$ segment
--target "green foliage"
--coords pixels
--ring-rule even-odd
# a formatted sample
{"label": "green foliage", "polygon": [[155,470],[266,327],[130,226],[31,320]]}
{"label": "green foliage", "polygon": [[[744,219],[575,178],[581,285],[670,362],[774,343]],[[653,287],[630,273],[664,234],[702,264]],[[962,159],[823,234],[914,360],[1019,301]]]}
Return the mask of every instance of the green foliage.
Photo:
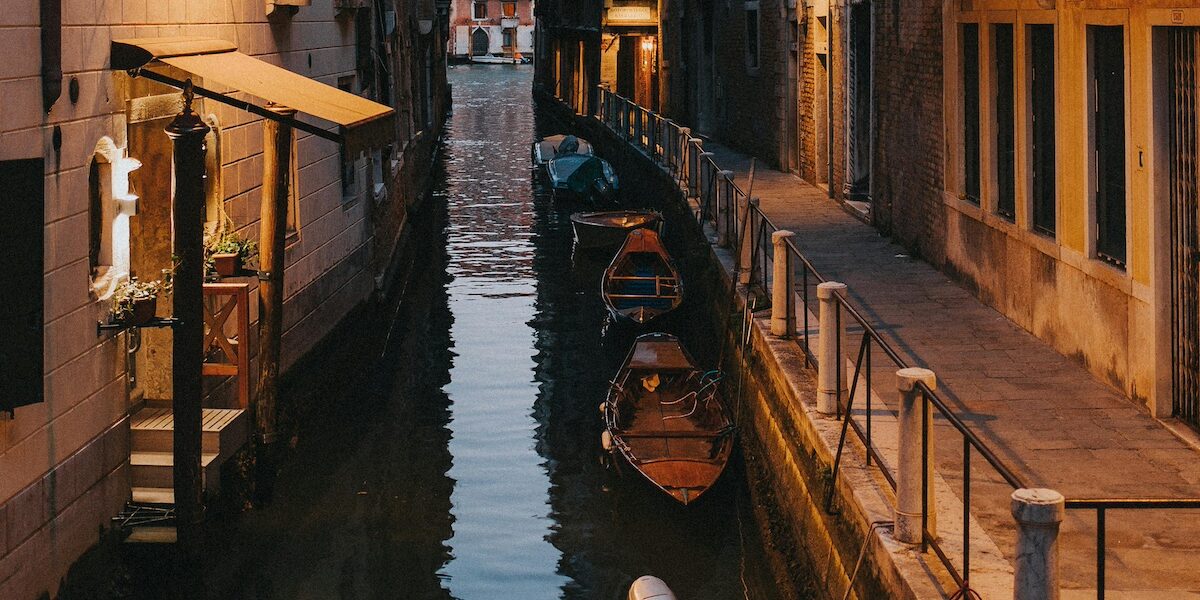
{"label": "green foliage", "polygon": [[136,302],[156,298],[160,295],[168,295],[172,291],[173,273],[171,269],[163,269],[163,278],[149,281],[140,281],[135,277],[117,287],[111,298],[111,306],[110,310],[113,320],[118,321],[127,319],[132,316]]}

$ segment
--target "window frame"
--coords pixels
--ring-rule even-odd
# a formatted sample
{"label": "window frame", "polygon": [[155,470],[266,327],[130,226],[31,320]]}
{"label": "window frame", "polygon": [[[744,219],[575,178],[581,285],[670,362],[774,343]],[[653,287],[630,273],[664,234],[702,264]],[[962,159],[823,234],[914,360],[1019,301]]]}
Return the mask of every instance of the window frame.
{"label": "window frame", "polygon": [[[1058,38],[1056,25],[1051,22],[1027,22],[1023,27],[1025,58],[1025,97],[1027,132],[1025,147],[1026,174],[1025,189],[1028,196],[1028,229],[1036,234],[1057,240],[1058,208],[1057,117],[1055,109],[1058,95],[1056,53]],[[1048,76],[1038,77],[1036,71],[1037,60],[1035,56],[1034,28],[1049,31],[1049,56],[1046,62],[1050,72]],[[1039,83],[1048,82],[1049,102],[1048,118],[1043,118],[1044,125],[1040,125],[1036,117],[1039,112]],[[1049,187],[1049,225],[1043,219],[1044,199],[1039,184]],[[1049,138],[1048,149],[1043,151],[1038,149],[1039,133],[1043,133]]]}
{"label": "window frame", "polygon": [[[757,73],[761,66],[761,52],[762,34],[761,30],[762,20],[759,0],[746,0],[743,5],[744,20],[743,31],[745,38],[745,62],[748,73]],[[753,32],[750,31],[753,22]]]}
{"label": "window frame", "polygon": [[[1086,23],[1086,32],[1088,145],[1087,150],[1089,154],[1087,201],[1089,212],[1087,223],[1088,256],[1121,271],[1127,271],[1129,267],[1130,234],[1129,230],[1130,208],[1129,145],[1130,141],[1129,94],[1130,89],[1129,28],[1124,24]],[[1113,156],[1106,157],[1106,165],[1100,165],[1099,139],[1112,140],[1112,132],[1100,132],[1104,125],[1097,117],[1102,104],[1097,75],[1097,53],[1096,34],[1104,29],[1119,29],[1121,46],[1120,107],[1121,117],[1120,144]],[[1122,197],[1119,207],[1116,203],[1101,204],[1102,172],[1109,175],[1120,172]],[[1105,168],[1108,161],[1120,158],[1120,169]],[[1104,237],[1109,233],[1120,238],[1111,240]],[[1109,94],[1102,94],[1107,100],[1117,96]],[[1110,212],[1119,213],[1110,217]]]}
{"label": "window frame", "polygon": [[472,20],[477,21],[484,21],[488,19],[488,2],[485,0],[472,0]]}
{"label": "window frame", "polygon": [[[990,105],[990,159],[991,188],[994,192],[994,200],[990,203],[992,211],[1000,218],[1010,223],[1015,223],[1017,218],[1018,190],[1017,149],[1017,25],[1010,21],[988,22],[990,51],[989,61]],[[1007,51],[1008,65],[1000,63],[1002,49]],[[1005,30],[1007,34],[1007,49],[1001,48]]]}
{"label": "window frame", "polygon": [[[958,168],[962,183],[960,193],[960,198],[977,207],[981,206],[983,182],[982,155],[982,74],[980,66],[981,56],[981,23],[971,21],[957,23],[957,35],[959,66],[957,75],[959,86],[958,102],[959,106],[959,114],[958,133],[961,139],[962,154]],[[974,47],[969,54],[968,33],[969,29],[974,31]],[[969,89],[968,74],[974,74],[973,89]],[[973,104],[968,102],[971,95],[973,91]],[[973,151],[970,143],[974,139]]]}

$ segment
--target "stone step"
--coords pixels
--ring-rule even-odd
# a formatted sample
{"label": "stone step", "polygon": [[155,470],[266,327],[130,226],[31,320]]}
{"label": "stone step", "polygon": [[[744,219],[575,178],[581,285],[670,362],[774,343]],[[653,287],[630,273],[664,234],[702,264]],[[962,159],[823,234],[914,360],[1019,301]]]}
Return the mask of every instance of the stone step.
{"label": "stone step", "polygon": [[[131,474],[131,486],[137,488],[173,488],[173,454],[169,452],[132,452],[130,456]],[[219,466],[214,464],[219,455],[213,453],[206,453],[201,456],[202,478],[207,489],[210,475],[214,475],[215,479],[219,480],[219,473],[209,473],[211,467]]]}
{"label": "stone step", "polygon": [[[204,409],[202,419],[202,452],[217,454],[221,463],[238,450],[248,440],[249,430],[249,416],[245,411],[238,409]],[[135,452],[171,452],[173,448],[173,435],[174,419],[172,411],[166,408],[152,408],[148,407],[141,410],[131,418],[131,449]]]}
{"label": "stone step", "polygon": [[142,526],[132,528],[128,536],[123,542],[133,544],[173,544],[177,542],[177,531],[175,527],[171,526]]}
{"label": "stone step", "polygon": [[169,487],[164,488],[152,487],[132,487],[132,501],[139,504],[160,505],[173,505],[175,501],[173,489]]}

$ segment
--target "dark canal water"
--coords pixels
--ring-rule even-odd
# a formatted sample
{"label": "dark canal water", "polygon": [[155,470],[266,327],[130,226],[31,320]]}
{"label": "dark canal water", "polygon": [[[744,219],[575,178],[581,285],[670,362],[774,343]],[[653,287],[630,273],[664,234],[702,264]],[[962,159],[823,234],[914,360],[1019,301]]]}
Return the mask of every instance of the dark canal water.
{"label": "dark canal water", "polygon": [[[664,579],[681,599],[776,599],[739,463],[698,503],[684,509],[633,477],[621,478],[601,465],[599,403],[634,334],[610,325],[597,291],[605,257],[573,256],[569,214],[580,207],[553,203],[530,176],[529,145],[537,134],[559,133],[549,119],[535,114],[531,97],[532,69],[524,66],[473,66],[451,70],[455,102],[433,200],[419,218],[414,266],[401,300],[388,309],[361,315],[289,384],[300,408],[292,417],[297,434],[268,507],[210,520],[206,585],[210,596],[290,600],[299,598],[622,599],[634,578],[649,573]],[[697,312],[703,292],[693,287],[682,314],[668,325],[706,366],[716,360],[716,349]],[[118,595],[134,597],[171,596],[170,576],[143,565],[155,557],[144,553],[119,585]],[[654,203],[627,191],[628,204]],[[685,281],[693,265],[682,256]]]}

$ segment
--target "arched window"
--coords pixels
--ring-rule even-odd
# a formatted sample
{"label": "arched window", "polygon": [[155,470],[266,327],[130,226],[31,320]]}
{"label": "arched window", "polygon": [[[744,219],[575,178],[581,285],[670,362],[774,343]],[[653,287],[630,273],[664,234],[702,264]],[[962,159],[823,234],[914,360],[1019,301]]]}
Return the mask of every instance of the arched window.
{"label": "arched window", "polygon": [[109,297],[116,286],[128,277],[130,260],[129,239],[129,217],[136,214],[137,196],[131,192],[128,174],[141,166],[140,161],[125,156],[125,151],[117,147],[111,138],[104,136],[96,145],[89,165],[88,178],[89,214],[89,255],[92,277],[92,291],[100,300]]}
{"label": "arched window", "polygon": [[224,197],[222,163],[222,133],[218,117],[214,114],[210,114],[204,119],[211,131],[206,135],[205,142],[206,151],[205,160],[205,235],[214,236],[224,232],[232,224],[224,209]]}

